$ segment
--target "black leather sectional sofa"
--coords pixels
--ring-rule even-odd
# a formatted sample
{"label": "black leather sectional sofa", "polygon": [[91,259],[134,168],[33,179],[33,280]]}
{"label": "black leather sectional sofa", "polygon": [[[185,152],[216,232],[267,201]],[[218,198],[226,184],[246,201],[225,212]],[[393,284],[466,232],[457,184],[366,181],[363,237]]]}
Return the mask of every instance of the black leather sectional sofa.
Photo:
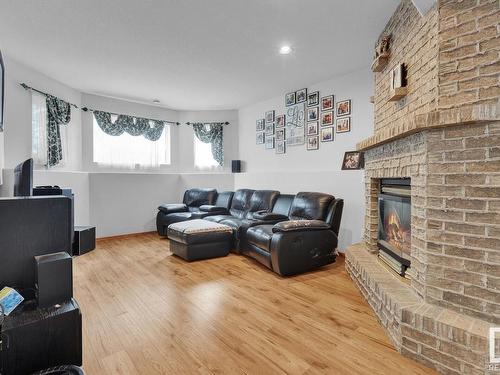
{"label": "black leather sectional sofa", "polygon": [[280,192],[272,190],[261,190],[241,189],[234,192],[225,192],[219,193],[214,189],[192,189],[185,192],[182,204],[172,204],[160,205],[157,217],[157,230],[160,235],[166,236],[168,225],[187,220],[202,219],[230,226],[233,230],[233,251],[253,258],[270,269],[283,276],[301,273],[334,262],[336,256],[335,251],[338,244],[338,236],[344,201],[328,194],[312,192],[301,192],[295,195],[280,194]]}

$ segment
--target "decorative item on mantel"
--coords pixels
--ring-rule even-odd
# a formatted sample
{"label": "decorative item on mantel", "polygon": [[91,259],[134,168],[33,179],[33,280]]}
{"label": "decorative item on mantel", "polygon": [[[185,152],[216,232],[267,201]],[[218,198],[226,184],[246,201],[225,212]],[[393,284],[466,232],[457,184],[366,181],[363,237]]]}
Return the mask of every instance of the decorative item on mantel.
{"label": "decorative item on mantel", "polygon": [[390,47],[391,35],[384,35],[379,41],[376,47],[375,52],[375,57],[371,67],[373,72],[380,72],[384,69],[388,62],[390,55]]}
{"label": "decorative item on mantel", "polygon": [[391,82],[390,90],[389,101],[398,101],[407,95],[406,65],[404,64],[399,64],[392,70],[390,76]]}

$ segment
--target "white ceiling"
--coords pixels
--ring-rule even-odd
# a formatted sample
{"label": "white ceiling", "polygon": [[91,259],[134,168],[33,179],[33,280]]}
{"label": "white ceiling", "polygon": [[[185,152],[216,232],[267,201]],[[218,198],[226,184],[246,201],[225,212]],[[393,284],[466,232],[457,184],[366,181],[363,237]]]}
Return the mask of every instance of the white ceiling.
{"label": "white ceiling", "polygon": [[[4,54],[72,87],[85,92],[150,103],[157,97],[165,107],[188,110],[215,109],[233,109],[368,66],[371,61],[375,41],[400,0],[116,0],[0,0],[0,46]],[[294,52],[286,57],[278,54],[279,45],[289,42]]]}

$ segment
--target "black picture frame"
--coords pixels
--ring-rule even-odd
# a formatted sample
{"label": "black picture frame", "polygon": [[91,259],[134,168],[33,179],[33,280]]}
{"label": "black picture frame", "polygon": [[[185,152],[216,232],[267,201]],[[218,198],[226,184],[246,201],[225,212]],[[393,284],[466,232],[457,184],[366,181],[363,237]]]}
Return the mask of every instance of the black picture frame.
{"label": "black picture frame", "polygon": [[349,151],[345,152],[342,164],[342,170],[359,170],[364,168],[364,153],[359,151]]}
{"label": "black picture frame", "polygon": [[[352,114],[352,106],[351,99],[347,99],[347,100],[338,101],[336,104],[336,113],[337,117],[348,116]],[[347,105],[347,109],[344,109],[343,106],[345,104]]]}
{"label": "black picture frame", "polygon": [[314,91],[316,92],[308,93],[307,96],[307,106],[310,107],[314,107],[319,106],[320,95],[319,91]]}
{"label": "black picture frame", "polygon": [[296,99],[295,92],[290,92],[285,95],[285,106],[287,107],[296,104]]}
{"label": "black picture frame", "polygon": [[319,136],[315,135],[317,136],[308,136],[307,138],[307,142],[306,149],[309,151],[318,150],[319,148]]}
{"label": "black picture frame", "polygon": [[266,124],[270,123],[274,123],[275,119],[275,112],[274,110],[270,110],[265,112],[265,122]]}
{"label": "black picture frame", "polygon": [[351,117],[349,116],[345,116],[347,117],[341,117],[336,119],[336,133],[346,133],[351,131]]}
{"label": "black picture frame", "polygon": [[257,120],[256,121],[256,130],[257,132],[264,131],[265,129],[265,119],[259,119]]}
{"label": "black picture frame", "polygon": [[286,142],[284,141],[275,141],[275,150],[276,154],[285,154],[286,152]]}
{"label": "black picture frame", "polygon": [[302,88],[304,89],[297,90],[296,93],[296,103],[302,103],[307,101],[307,88]]}
{"label": "black picture frame", "polygon": [[[329,111],[334,109],[334,95],[329,95],[321,98],[321,111]],[[328,104],[328,100],[330,104],[325,105],[325,100]]]}
{"label": "black picture frame", "polygon": [[265,133],[263,132],[257,132],[256,135],[256,144],[258,145],[265,144]]}
{"label": "black picture frame", "polygon": [[3,132],[4,128],[4,113],[5,93],[5,67],[2,54],[0,50],[0,132]]}
{"label": "black picture frame", "polygon": [[307,113],[306,117],[307,121],[319,121],[319,113],[320,115],[319,107],[309,107],[311,108],[307,108],[306,114]]}

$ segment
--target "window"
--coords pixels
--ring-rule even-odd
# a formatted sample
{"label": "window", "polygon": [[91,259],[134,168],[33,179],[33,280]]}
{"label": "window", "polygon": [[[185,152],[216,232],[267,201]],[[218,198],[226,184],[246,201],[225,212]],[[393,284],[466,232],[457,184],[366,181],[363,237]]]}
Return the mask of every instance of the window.
{"label": "window", "polygon": [[196,135],[192,135],[194,136],[194,162],[195,168],[200,169],[214,169],[220,166],[214,158],[212,152],[211,143],[205,143],[199,140]]}
{"label": "window", "polygon": [[[93,116],[93,161],[101,165],[126,168],[158,168],[162,165],[166,165],[170,164],[170,125],[165,125],[161,138],[154,142],[148,140],[142,136],[132,136],[127,133],[117,136],[110,136],[103,132],[99,126],[94,116]],[[114,117],[112,121],[117,120]]]}
{"label": "window", "polygon": [[[32,156],[36,166],[47,166],[47,159],[48,155],[47,144],[47,114],[46,97],[38,93],[34,92],[32,94]],[[67,139],[67,126],[61,126],[59,127],[61,138],[61,143],[63,154],[63,158],[57,167],[64,166],[64,161],[67,160],[67,152],[68,148]]]}

